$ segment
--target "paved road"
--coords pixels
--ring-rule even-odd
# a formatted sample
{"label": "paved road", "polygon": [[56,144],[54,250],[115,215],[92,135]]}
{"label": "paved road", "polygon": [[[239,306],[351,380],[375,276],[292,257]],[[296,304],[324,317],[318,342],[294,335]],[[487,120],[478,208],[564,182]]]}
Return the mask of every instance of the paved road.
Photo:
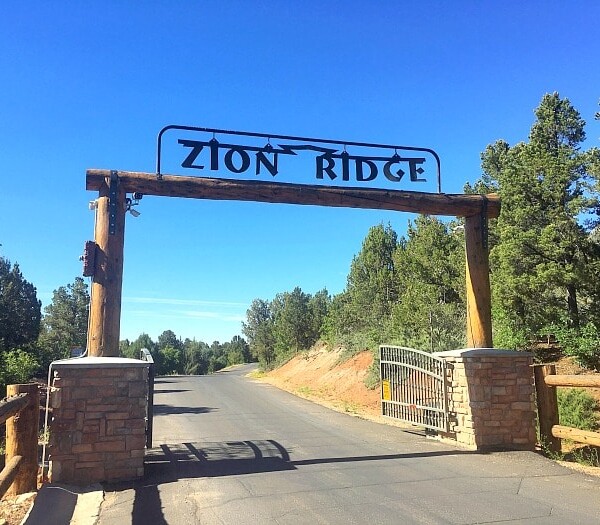
{"label": "paved road", "polygon": [[147,456],[146,478],[134,484],[108,487],[100,515],[99,525],[134,524],[350,524],[376,523],[421,524],[600,524],[600,479],[577,474],[533,453],[521,452],[477,454],[429,439],[421,433],[368,422],[329,410],[245,377],[248,367],[211,376],[160,378],[156,385],[155,447]]}

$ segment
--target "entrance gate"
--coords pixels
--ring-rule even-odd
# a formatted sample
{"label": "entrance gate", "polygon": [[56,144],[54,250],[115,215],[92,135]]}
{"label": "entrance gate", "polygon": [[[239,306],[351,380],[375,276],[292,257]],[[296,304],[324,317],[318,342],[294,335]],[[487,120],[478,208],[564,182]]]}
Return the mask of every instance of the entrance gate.
{"label": "entrance gate", "polygon": [[[388,145],[347,142],[168,125],[159,135],[158,160],[162,135],[167,129],[192,130],[213,135],[211,140],[189,140],[181,137],[177,143],[186,149],[187,156],[180,166],[185,168],[204,169],[216,175],[223,169],[231,174],[246,172],[256,157],[256,176],[262,170],[274,176],[278,173],[278,156],[293,158],[299,152],[313,152],[316,156],[316,180],[338,179],[335,169],[340,169],[341,181],[349,181],[350,166],[354,167],[358,187],[296,184],[255,180],[243,180],[163,174],[158,161],[156,173],[148,173],[90,169],[86,175],[86,189],[98,191],[98,197],[94,202],[96,213],[95,238],[88,253],[86,275],[93,277],[92,281],[87,349],[90,356],[119,356],[119,350],[125,214],[142,195],[148,195],[204,199],[249,201],[401,211],[431,215],[451,215],[464,218],[466,268],[467,346],[473,348],[492,348],[491,303],[487,238],[487,220],[499,216],[500,200],[497,194],[479,195],[448,194],[440,193],[433,194],[411,191],[368,188],[363,185],[381,172],[390,180],[399,182],[404,174],[398,163],[408,163],[409,179],[415,183],[421,181],[423,157],[400,156],[397,151],[433,153],[430,149]],[[229,139],[222,143],[215,138],[217,134],[266,140],[265,146],[229,144]],[[349,155],[347,146],[372,148],[373,155]],[[210,153],[210,158],[197,159],[203,153]]]}
{"label": "entrance gate", "polygon": [[381,399],[383,415],[426,428],[448,432],[448,386],[445,360],[423,351],[397,346],[380,346]]}

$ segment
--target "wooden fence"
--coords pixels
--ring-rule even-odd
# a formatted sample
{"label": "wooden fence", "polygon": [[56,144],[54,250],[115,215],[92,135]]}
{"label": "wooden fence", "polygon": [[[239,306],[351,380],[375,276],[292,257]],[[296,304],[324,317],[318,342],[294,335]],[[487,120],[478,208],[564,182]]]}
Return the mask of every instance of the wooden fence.
{"label": "wooden fence", "polygon": [[600,374],[580,375],[556,375],[555,365],[535,365],[534,370],[540,431],[540,439],[551,452],[561,452],[561,439],[568,439],[577,442],[596,446],[600,446],[600,432],[591,432],[560,425],[557,398],[556,387],[579,387],[600,388]]}
{"label": "wooden fence", "polygon": [[0,424],[6,423],[6,443],[5,466],[0,473],[0,498],[6,494],[11,495],[17,495],[37,490],[38,456],[39,402],[39,388],[37,384],[7,385],[7,399],[0,402]]}

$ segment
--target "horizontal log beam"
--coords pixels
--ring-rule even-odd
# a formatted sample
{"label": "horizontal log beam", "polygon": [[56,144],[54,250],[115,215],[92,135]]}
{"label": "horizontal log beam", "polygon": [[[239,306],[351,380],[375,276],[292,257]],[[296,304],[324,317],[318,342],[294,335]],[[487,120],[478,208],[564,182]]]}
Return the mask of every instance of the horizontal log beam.
{"label": "horizontal log beam", "polygon": [[[394,190],[351,188],[283,183],[279,183],[167,175],[162,175],[160,179],[153,173],[118,171],[119,185],[127,193],[138,192],[148,195],[219,200],[231,200],[308,205],[401,211],[431,215],[444,215],[462,217],[478,215],[485,209],[489,218],[498,217],[500,209],[500,200],[497,194],[481,195],[447,194],[439,194]],[[86,190],[99,190],[110,177],[110,170],[88,169],[86,175]]]}
{"label": "horizontal log beam", "polygon": [[579,443],[583,443],[600,447],[600,433],[596,432],[586,431],[570,427],[556,425],[552,427],[552,432],[553,436],[563,439],[569,439]]}
{"label": "horizontal log beam", "polygon": [[29,404],[29,399],[27,393],[23,393],[16,396],[14,396],[0,402],[0,424],[5,423],[8,419],[12,417],[18,413]]}
{"label": "horizontal log beam", "polygon": [[14,481],[19,472],[19,468],[23,459],[23,456],[15,456],[11,458],[0,473],[0,498],[2,498],[10,487]]}
{"label": "horizontal log beam", "polygon": [[600,374],[592,374],[588,375],[549,375],[544,378],[546,385],[550,386],[573,387],[579,387],[600,388]]}

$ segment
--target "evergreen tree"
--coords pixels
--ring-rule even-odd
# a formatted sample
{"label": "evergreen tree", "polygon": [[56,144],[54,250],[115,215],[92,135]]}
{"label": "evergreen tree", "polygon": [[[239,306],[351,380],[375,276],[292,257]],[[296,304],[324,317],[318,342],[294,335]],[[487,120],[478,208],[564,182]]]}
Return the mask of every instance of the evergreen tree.
{"label": "evergreen tree", "polygon": [[186,339],[183,344],[183,354],[182,358],[183,362],[183,373],[187,375],[199,375],[206,374],[208,369],[209,353],[209,348],[207,344],[203,342],[194,340]]}
{"label": "evergreen tree", "polygon": [[361,250],[353,259],[347,281],[348,306],[346,310],[347,320],[357,329],[372,327],[382,331],[389,320],[392,306],[396,301],[398,292],[395,286],[395,271],[393,255],[397,246],[397,233],[388,225],[380,224],[371,228],[363,242]]}
{"label": "evergreen tree", "polygon": [[183,343],[172,330],[165,330],[159,335],[158,340],[158,348],[164,348],[169,347],[174,348],[178,350],[183,350]]}
{"label": "evergreen tree", "polygon": [[36,340],[40,331],[41,309],[41,302],[37,299],[36,288],[23,277],[18,264],[13,265],[6,259],[0,256],[0,353],[13,349],[30,347]]}
{"label": "evergreen tree", "polygon": [[425,350],[436,351],[452,349],[464,346],[465,333],[464,276],[464,251],[462,247],[463,239],[459,231],[453,231],[454,223],[449,226],[438,219],[426,216],[419,216],[413,223],[409,223],[406,237],[401,238],[394,256],[394,263],[396,271],[396,286],[399,292],[399,298],[393,310],[393,328],[390,334],[393,340],[400,344]]}
{"label": "evergreen tree", "polygon": [[40,355],[44,367],[53,360],[68,357],[73,348],[85,348],[87,343],[87,334],[89,311],[89,303],[90,299],[87,285],[82,278],[77,277],[73,283],[60,287],[53,292],[52,302],[44,310],[45,314],[43,318],[42,329],[39,339]]}
{"label": "evergreen tree", "polygon": [[260,299],[254,299],[246,314],[246,318],[247,322],[242,323],[242,332],[247,338],[253,356],[258,360],[262,367],[269,368],[275,361],[275,340],[273,330],[274,321],[271,309],[271,302]]}
{"label": "evergreen tree", "polygon": [[277,295],[271,305],[274,317],[274,324],[273,328],[275,341],[275,348],[278,356],[284,356],[295,353],[308,348],[315,342],[312,332],[312,317],[310,307],[310,296],[302,291],[298,286],[291,292],[287,292]]}
{"label": "evergreen tree", "polygon": [[325,288],[315,293],[309,300],[310,319],[309,338],[311,345],[318,341],[323,332],[324,324],[331,302],[331,298],[327,290]]}
{"label": "evergreen tree", "polygon": [[482,155],[482,166],[486,179],[496,185],[503,202],[496,229],[497,243],[491,250],[492,280],[494,299],[494,318],[497,344],[514,347],[524,345],[562,326],[577,330],[587,319],[585,302],[582,298],[588,291],[588,283],[597,282],[598,277],[590,272],[597,255],[581,217],[594,211],[595,201],[592,193],[593,179],[590,172],[596,152],[581,152],[580,147],[585,138],[584,122],[568,100],[554,93],[545,95],[535,113],[536,117],[527,142],[510,146],[502,140],[490,145]]}

